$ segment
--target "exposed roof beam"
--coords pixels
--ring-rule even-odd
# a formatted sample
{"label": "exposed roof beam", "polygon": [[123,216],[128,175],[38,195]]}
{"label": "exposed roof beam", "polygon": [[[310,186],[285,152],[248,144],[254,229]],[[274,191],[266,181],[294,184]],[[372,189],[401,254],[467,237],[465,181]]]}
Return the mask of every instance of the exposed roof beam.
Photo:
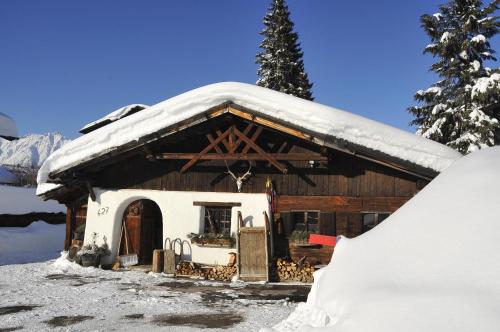
{"label": "exposed roof beam", "polygon": [[222,135],[219,136],[204,149],[199,153],[192,159],[181,168],[180,172],[182,173],[184,172],[192,166],[198,161],[200,157],[207,153],[211,150],[219,143],[230,134],[230,130],[231,128],[227,129]]}
{"label": "exposed roof beam", "polygon": [[[198,160],[264,160],[269,161],[269,159],[258,153],[234,153],[232,154],[219,152],[217,153],[208,153],[198,157]],[[297,161],[308,161],[312,160],[317,161],[327,161],[328,157],[315,153],[266,153],[266,155],[276,160]],[[160,153],[152,156],[152,158],[159,160],[190,160],[198,156],[198,153]]]}

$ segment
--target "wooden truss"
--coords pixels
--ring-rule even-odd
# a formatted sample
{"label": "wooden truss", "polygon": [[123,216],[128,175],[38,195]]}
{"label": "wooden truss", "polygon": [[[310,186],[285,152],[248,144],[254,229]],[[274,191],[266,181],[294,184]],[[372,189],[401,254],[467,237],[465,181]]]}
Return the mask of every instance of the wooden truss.
{"label": "wooden truss", "polygon": [[248,136],[255,125],[250,122],[242,132],[233,125],[223,132],[216,130],[215,133],[216,137],[210,133],[206,135],[209,143],[200,153],[161,153],[153,155],[154,159],[171,160],[190,160],[181,168],[180,173],[185,172],[191,167],[201,160],[238,160],[255,161],[260,160],[268,162],[286,175],[288,169],[279,161],[307,161],[311,160],[318,161],[324,161],[328,158],[318,153],[283,153],[284,145],[281,146],[277,153],[273,153],[267,152],[255,142],[263,131],[263,127],[258,126],[251,136]]}

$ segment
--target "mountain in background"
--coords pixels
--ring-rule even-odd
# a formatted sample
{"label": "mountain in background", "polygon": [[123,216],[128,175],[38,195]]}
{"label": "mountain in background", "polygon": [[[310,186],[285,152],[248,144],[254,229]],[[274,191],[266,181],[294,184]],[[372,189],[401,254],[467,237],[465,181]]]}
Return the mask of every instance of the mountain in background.
{"label": "mountain in background", "polygon": [[16,140],[10,141],[0,138],[0,165],[4,165],[18,167],[39,168],[50,154],[71,140],[64,138],[60,133],[49,133],[47,134],[31,134]]}

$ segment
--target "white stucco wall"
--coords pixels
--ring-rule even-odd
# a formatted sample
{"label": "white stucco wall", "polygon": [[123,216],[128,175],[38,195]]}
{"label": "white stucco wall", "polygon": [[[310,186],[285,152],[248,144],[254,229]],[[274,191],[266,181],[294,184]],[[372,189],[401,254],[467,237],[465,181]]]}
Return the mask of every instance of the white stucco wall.
{"label": "white stucco wall", "polygon": [[[235,235],[237,228],[237,211],[241,212],[246,225],[261,226],[265,224],[263,212],[269,213],[266,194],[226,193],[202,192],[184,192],[128,189],[120,190],[105,190],[95,187],[96,201],[88,200],[87,221],[85,232],[85,243],[90,243],[92,239],[92,233],[96,232],[99,236],[99,242],[103,242],[101,237],[106,236],[108,244],[113,254],[106,263],[111,263],[117,250],[120,235],[122,218],[124,211],[131,202],[141,199],[149,199],[155,202],[160,208],[163,220],[163,242],[167,237],[173,239],[178,238],[185,240],[190,244],[187,234],[191,232],[198,233],[202,231],[204,216],[202,206],[194,206],[192,202],[234,202],[241,203],[241,206],[232,207],[231,228],[231,234]],[[210,248],[202,247],[192,244],[190,253],[185,245],[184,259],[207,264],[226,264],[229,258],[228,253],[237,250],[233,248]],[[179,245],[175,251],[179,254]]]}

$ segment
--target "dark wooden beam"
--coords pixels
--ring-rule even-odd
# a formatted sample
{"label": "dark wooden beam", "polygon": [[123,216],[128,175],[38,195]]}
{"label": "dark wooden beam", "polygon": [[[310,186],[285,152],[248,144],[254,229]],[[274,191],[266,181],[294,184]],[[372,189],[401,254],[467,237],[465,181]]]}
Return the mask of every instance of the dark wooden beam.
{"label": "dark wooden beam", "polygon": [[94,201],[96,200],[96,196],[92,186],[88,180],[85,180],[85,184],[88,192],[92,201]]}
{"label": "dark wooden beam", "polygon": [[[282,153],[285,148],[287,145],[287,141],[284,141],[279,148],[277,152],[278,153]],[[269,166],[271,166],[271,163],[266,164]],[[310,158],[309,160],[311,160]]]}
{"label": "dark wooden beam", "polygon": [[211,143],[204,149],[188,162],[181,168],[180,172],[182,173],[184,172],[196,163],[200,158],[211,150],[225,138],[230,134],[230,129],[232,128],[229,128],[229,129],[219,136]]}
{"label": "dark wooden beam", "polygon": [[[218,152],[220,153],[208,153],[199,157],[199,160],[266,160],[270,160],[259,153],[237,153],[231,154]],[[327,161],[328,157],[320,154],[312,153],[265,153],[270,157],[276,160],[295,161],[307,161],[311,160],[318,161]],[[156,159],[173,160],[191,160],[199,155],[196,153],[163,153],[154,155]]]}
{"label": "dark wooden beam", "polygon": [[233,149],[235,142],[235,138],[234,131],[235,127],[233,126],[231,126],[230,129],[230,133],[228,138],[229,140],[229,149],[227,150],[233,150]]}
{"label": "dark wooden beam", "polygon": [[[264,128],[259,126],[255,132],[250,139],[251,141],[255,143],[256,140],[260,135],[263,129]],[[242,149],[242,153],[247,153],[251,147],[247,144],[243,150]]]}
{"label": "dark wooden beam", "polygon": [[[228,153],[235,153],[236,151],[243,141],[241,138],[238,138],[236,142],[233,147],[229,150],[228,149]],[[253,123],[249,123],[242,133],[246,136],[248,135],[248,134],[254,126],[254,124]]]}
{"label": "dark wooden beam", "polygon": [[[207,134],[206,135],[206,136],[210,143],[212,144],[215,140],[211,134],[209,133]],[[217,144],[214,147],[217,153],[222,154],[223,154],[223,152]],[[162,158],[157,158],[160,159],[164,159]],[[190,157],[189,159],[191,159]]]}
{"label": "dark wooden beam", "polygon": [[239,137],[258,153],[260,154],[266,159],[270,162],[283,173],[285,174],[287,173],[287,169],[274,158],[271,156],[256,144],[250,139],[244,135],[239,130],[235,128],[234,130],[235,134]]}
{"label": "dark wooden beam", "polygon": [[[225,147],[228,151],[231,149],[230,145],[227,139],[225,138],[221,141]],[[217,128],[216,133],[218,137],[222,135],[223,133],[218,129]]]}

